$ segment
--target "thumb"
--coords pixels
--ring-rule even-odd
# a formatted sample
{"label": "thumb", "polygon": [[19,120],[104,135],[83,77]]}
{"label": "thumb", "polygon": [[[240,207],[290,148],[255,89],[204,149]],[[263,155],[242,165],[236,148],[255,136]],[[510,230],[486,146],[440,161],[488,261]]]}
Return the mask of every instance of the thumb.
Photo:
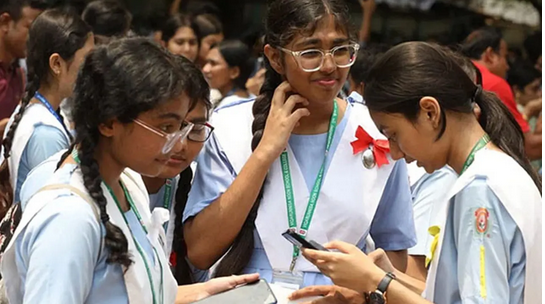
{"label": "thumb", "polygon": [[353,252],[354,249],[356,249],[358,248],[353,245],[342,241],[333,241],[324,245],[325,248],[330,249],[335,249],[343,253],[348,254],[352,252]]}

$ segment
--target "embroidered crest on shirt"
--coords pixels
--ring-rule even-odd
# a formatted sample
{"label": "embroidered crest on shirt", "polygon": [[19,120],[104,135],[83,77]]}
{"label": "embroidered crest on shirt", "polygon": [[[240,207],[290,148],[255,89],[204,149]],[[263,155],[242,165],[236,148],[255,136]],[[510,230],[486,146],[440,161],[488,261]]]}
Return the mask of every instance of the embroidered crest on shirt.
{"label": "embroidered crest on shirt", "polygon": [[489,225],[489,211],[485,208],[477,208],[475,212],[475,227],[478,234],[484,234],[488,231]]}

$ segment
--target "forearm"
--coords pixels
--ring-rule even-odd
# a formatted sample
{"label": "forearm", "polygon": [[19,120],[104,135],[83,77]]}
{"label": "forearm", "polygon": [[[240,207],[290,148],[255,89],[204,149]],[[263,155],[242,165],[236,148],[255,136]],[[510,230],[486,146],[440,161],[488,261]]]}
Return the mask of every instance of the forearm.
{"label": "forearm", "polygon": [[412,291],[404,286],[399,281],[393,280],[390,284],[387,290],[386,294],[387,302],[391,304],[427,304],[432,303],[423,298],[418,294]]}
{"label": "forearm", "polygon": [[419,295],[423,292],[426,286],[426,285],[425,281],[420,280],[398,270],[397,269],[394,273],[396,277],[396,280],[402,284],[404,286],[413,292]]}
{"label": "forearm", "polygon": [[408,260],[406,274],[412,277],[421,281],[425,282],[427,277],[427,270],[425,266],[425,256],[421,255],[409,255]]}
{"label": "forearm", "polygon": [[188,250],[188,258],[197,268],[207,269],[215,263],[227,250],[233,242],[240,231],[258,195],[272,161],[257,149],[250,157],[238,176],[224,194],[193,218],[188,220],[184,225],[184,235]]}
{"label": "forearm", "polygon": [[363,19],[361,27],[359,33],[359,41],[362,42],[368,42],[370,37],[371,27],[371,22],[373,14],[373,11],[369,10],[370,11],[364,10],[363,13]]}
{"label": "forearm", "polygon": [[525,148],[527,156],[532,160],[541,159],[542,157],[542,134],[537,134],[531,131],[524,134]]}
{"label": "forearm", "polygon": [[386,253],[393,266],[397,269],[403,272],[407,271],[407,261],[408,257],[407,250],[402,250],[398,251],[386,251]]}

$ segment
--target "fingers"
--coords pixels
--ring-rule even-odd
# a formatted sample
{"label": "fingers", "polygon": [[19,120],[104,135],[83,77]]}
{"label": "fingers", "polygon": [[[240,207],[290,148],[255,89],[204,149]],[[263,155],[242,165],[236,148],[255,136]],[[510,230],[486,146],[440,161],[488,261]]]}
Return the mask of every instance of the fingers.
{"label": "fingers", "polygon": [[346,254],[353,252],[355,250],[359,250],[358,248],[351,244],[345,242],[339,241],[332,241],[332,242],[325,244],[324,247],[328,249],[335,249],[343,253],[347,253]]}
{"label": "fingers", "polygon": [[369,253],[368,256],[369,257],[374,261],[380,260],[382,258],[386,255],[385,251],[383,249],[379,248],[374,251]]}
{"label": "fingers", "polygon": [[281,109],[286,115],[290,115],[297,104],[300,104],[305,107],[309,105],[309,104],[308,100],[300,95],[296,94],[295,94],[288,97]]}
{"label": "fingers", "polygon": [[295,300],[307,297],[318,296],[324,296],[328,294],[331,290],[333,286],[309,286],[294,292],[289,296],[289,300]]}
{"label": "fingers", "polygon": [[286,100],[286,97],[287,93],[293,91],[293,90],[290,84],[286,81],[284,81],[276,88],[271,102],[272,107],[276,107],[281,108],[284,104]]}
{"label": "fingers", "polygon": [[249,274],[245,275],[233,276],[230,277],[231,281],[231,282],[234,286],[232,287],[235,287],[239,285],[250,283],[255,281],[259,279],[259,274],[257,273],[253,274]]}

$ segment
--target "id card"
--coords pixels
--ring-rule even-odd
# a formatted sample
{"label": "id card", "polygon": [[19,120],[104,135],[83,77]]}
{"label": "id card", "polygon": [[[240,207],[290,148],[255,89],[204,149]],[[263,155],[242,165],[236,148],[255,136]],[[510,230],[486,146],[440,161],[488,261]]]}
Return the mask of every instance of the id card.
{"label": "id card", "polygon": [[272,283],[295,291],[300,289],[303,285],[303,272],[293,272],[285,271],[273,270],[273,278]]}

